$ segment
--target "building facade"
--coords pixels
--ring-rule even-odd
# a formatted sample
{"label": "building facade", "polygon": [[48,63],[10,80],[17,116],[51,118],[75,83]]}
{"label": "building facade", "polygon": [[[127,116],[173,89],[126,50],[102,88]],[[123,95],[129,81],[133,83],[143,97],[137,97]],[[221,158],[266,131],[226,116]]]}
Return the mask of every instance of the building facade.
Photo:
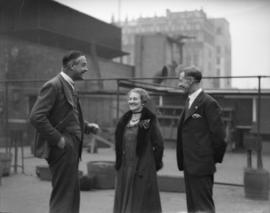
{"label": "building facade", "polygon": [[[143,50],[145,48],[137,37],[147,35],[148,40],[153,43],[149,37],[149,36],[162,35],[167,39],[167,44],[168,48],[159,49],[159,51],[155,48],[152,50],[157,54],[162,54],[163,56],[164,65],[170,65],[174,64],[186,66],[191,65],[196,65],[202,70],[204,76],[231,76],[231,42],[229,24],[224,18],[214,19],[209,19],[204,11],[200,10],[179,12],[172,12],[168,9],[166,12],[166,16],[145,18],[139,18],[135,20],[126,20],[118,24],[122,29],[122,50],[131,53],[123,58],[123,62],[131,65],[135,65],[136,73],[138,67],[139,76],[141,75],[149,77],[147,73],[150,70],[141,70],[139,64],[145,63],[138,59],[144,60],[144,59],[137,50],[140,49],[139,44]],[[230,79],[207,79],[204,86],[211,88],[226,88],[231,87]],[[147,63],[152,63],[155,70],[155,60],[151,61],[148,60]],[[156,46],[152,44],[146,46]]]}
{"label": "building facade", "polygon": [[[222,18],[217,18],[215,19],[210,19],[210,20],[213,24],[215,28],[215,43],[216,51],[215,49],[216,65],[216,72],[218,76],[231,76],[231,42],[230,35],[229,24],[226,19]],[[231,80],[229,79],[221,79],[219,87],[224,88],[232,87],[231,86]]]}

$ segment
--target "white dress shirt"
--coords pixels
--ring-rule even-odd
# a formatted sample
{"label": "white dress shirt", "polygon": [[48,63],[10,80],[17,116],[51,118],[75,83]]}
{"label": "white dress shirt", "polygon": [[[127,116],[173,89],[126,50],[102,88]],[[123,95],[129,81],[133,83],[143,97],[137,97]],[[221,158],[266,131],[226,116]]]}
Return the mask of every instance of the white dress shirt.
{"label": "white dress shirt", "polygon": [[195,91],[187,97],[189,97],[189,108],[190,108],[192,104],[197,97],[202,91],[202,90],[200,87],[199,89]]}

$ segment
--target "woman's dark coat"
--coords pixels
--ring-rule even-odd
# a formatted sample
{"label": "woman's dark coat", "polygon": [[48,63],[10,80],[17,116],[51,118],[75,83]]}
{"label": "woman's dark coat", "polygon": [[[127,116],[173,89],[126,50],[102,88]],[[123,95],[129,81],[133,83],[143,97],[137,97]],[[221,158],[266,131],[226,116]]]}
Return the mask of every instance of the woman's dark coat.
{"label": "woman's dark coat", "polygon": [[[164,147],[163,144],[163,140],[160,131],[158,122],[156,117],[151,111],[144,107],[142,113],[139,124],[137,139],[136,153],[138,157],[138,160],[135,178],[134,191],[133,198],[134,196],[134,206],[136,206],[137,211],[141,213],[159,212],[159,208],[161,211],[160,202],[159,190],[158,188],[156,171],[162,168],[162,160]],[[119,170],[121,166],[123,153],[123,136],[125,128],[132,116],[132,112],[128,111],[127,113],[123,115],[118,124],[116,128],[115,136],[116,146],[116,161],[115,166],[116,170]]]}

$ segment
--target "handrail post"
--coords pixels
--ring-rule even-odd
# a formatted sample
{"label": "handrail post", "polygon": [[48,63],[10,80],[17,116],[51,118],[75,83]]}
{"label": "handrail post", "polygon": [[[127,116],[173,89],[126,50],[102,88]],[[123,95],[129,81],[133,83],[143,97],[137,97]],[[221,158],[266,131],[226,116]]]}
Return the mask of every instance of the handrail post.
{"label": "handrail post", "polygon": [[117,113],[116,118],[117,116],[117,122],[119,119],[119,112],[120,102],[119,104],[120,100],[120,92],[119,83],[119,79],[117,79]]}
{"label": "handrail post", "polygon": [[258,76],[258,94],[257,111],[257,141],[258,139],[257,148],[257,167],[258,169],[262,169],[263,168],[262,155],[262,149],[261,132],[260,122],[261,120],[261,77],[263,76]]}
{"label": "handrail post", "polygon": [[5,147],[6,153],[9,152],[10,152],[10,140],[9,135],[10,137],[9,130],[10,132],[9,127],[8,121],[9,115],[9,99],[8,94],[9,86],[7,81],[5,81],[5,101],[4,105],[5,105],[4,109],[5,117],[5,141],[6,139]]}

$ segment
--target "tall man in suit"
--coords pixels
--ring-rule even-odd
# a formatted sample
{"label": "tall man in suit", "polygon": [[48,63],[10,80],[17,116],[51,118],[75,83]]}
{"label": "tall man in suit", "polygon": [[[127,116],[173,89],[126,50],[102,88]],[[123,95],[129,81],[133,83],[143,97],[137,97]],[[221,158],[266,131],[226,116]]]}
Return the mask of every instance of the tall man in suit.
{"label": "tall man in suit", "polygon": [[179,76],[179,87],[183,89],[185,94],[188,95],[185,108],[181,114],[177,134],[177,162],[179,171],[184,171],[184,175],[186,194],[187,208],[189,213],[200,212],[215,213],[215,207],[213,199],[213,192],[214,174],[216,170],[215,164],[222,162],[226,147],[225,136],[225,131],[223,122],[221,118],[221,108],[215,99],[204,92],[200,86],[200,82],[202,78],[201,72],[195,67],[191,66],[184,69]]}
{"label": "tall man in suit", "polygon": [[86,58],[84,54],[78,51],[70,51],[62,58],[62,72],[44,84],[30,114],[30,121],[37,131],[34,149],[34,156],[47,159],[52,176],[52,191],[50,199],[50,213],[79,213],[80,195],[78,169],[79,160],[82,152],[83,134],[92,132],[97,133],[98,125],[93,123],[89,123],[83,120],[82,112],[79,101],[78,95],[75,88],[74,81],[83,80],[83,74],[88,71]]}

